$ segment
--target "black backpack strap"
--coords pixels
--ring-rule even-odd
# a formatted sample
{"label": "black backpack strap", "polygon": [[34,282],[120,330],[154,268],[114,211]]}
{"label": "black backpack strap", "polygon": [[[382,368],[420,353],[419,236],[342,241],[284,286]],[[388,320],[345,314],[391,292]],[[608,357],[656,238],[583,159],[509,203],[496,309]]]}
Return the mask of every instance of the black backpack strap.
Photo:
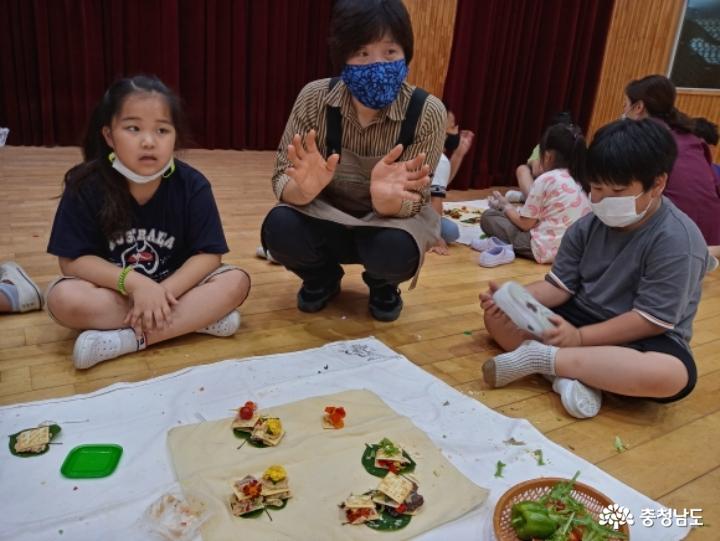
{"label": "black backpack strap", "polygon": [[[340,154],[342,141],[342,121],[340,108],[336,107],[326,106],[326,158],[335,153]],[[332,90],[340,80],[340,77],[335,77],[330,79],[328,87],[328,92]]]}
{"label": "black backpack strap", "polygon": [[400,134],[396,144],[402,144],[405,149],[412,144],[414,140],[415,132],[423,107],[429,93],[422,88],[416,87],[411,97],[401,128]]}

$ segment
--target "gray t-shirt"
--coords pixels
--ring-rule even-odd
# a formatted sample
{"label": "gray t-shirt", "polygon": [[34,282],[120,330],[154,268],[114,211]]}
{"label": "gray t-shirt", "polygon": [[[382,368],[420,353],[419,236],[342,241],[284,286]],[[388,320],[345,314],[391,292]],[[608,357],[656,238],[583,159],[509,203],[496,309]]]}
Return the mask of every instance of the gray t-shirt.
{"label": "gray t-shirt", "polygon": [[705,273],[708,255],[707,246],[697,226],[667,198],[663,197],[661,206],[649,220],[636,230],[624,231],[608,227],[593,214],[586,215],[571,226],[564,235],[556,258],[547,280],[573,294],[576,304],[590,315],[603,321],[633,310],[652,322],[667,329],[667,334],[687,349],[692,333],[692,323],[700,301],[702,280]]}

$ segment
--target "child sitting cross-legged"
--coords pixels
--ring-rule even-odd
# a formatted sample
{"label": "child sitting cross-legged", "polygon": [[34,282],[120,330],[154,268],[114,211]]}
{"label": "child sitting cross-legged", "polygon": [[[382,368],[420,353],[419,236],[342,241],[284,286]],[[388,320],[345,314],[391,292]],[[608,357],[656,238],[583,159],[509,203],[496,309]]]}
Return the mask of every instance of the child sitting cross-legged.
{"label": "child sitting cross-legged", "polygon": [[595,416],[600,407],[601,391],[668,402],[679,400],[694,390],[697,374],[689,343],[701,293],[701,285],[709,255],[699,228],[662,194],[678,148],[668,128],[652,120],[612,122],[597,133],[588,151],[587,166],[593,212],[577,221],[566,231],[552,269],[543,281],[533,283],[526,288],[540,302],[556,314],[548,317],[555,327],[544,332],[540,340],[519,329],[493,301],[496,284],[480,296],[487,331],[506,352],[488,360],[483,367],[484,380],[492,387],[500,387],[531,374],[541,374],[554,379],[553,389],[560,394],[567,412],[579,418]]}
{"label": "child sitting cross-legged", "polygon": [[516,255],[534,260],[540,263],[551,263],[554,259],[563,236],[570,225],[590,211],[588,199],[580,184],[584,181],[586,145],[579,127],[573,125],[557,124],[546,129],[540,143],[540,155],[544,172],[531,185],[525,204],[518,209],[511,205],[509,199],[497,192],[489,199],[490,207],[481,217],[481,228],[488,238],[474,240],[470,247],[482,252],[478,263],[486,268],[512,262]]}
{"label": "child sitting cross-legged", "polygon": [[155,76],[137,76],[118,80],[107,91],[93,113],[83,149],[84,160],[65,174],[65,188],[56,214],[48,246],[49,253],[57,256],[63,276],[52,282],[46,292],[48,313],[61,325],[82,331],[73,348],[74,367],[84,370],[96,364],[187,333],[196,332],[227,337],[237,332],[241,317],[235,309],[244,302],[250,287],[249,275],[236,267],[222,264],[222,255],[228,251],[218,211],[208,180],[189,165],[173,158],[177,142],[182,140],[182,115],[179,99]]}

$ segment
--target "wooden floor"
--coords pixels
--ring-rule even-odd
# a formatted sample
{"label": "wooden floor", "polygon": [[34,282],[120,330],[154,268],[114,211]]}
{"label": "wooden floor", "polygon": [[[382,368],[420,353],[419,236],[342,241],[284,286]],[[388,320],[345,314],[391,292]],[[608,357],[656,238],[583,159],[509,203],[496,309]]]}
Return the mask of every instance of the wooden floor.
{"label": "wooden floor", "polygon": [[[702,508],[706,526],[691,533],[690,540],[720,540],[720,305],[720,271],[706,278],[693,341],[700,377],[693,395],[673,405],[608,400],[597,418],[579,422],[568,416],[544,380],[529,378],[500,390],[488,390],[481,380],[480,365],[496,351],[484,329],[476,294],[491,280],[515,279],[525,283],[541,278],[548,268],[523,260],[491,270],[475,264],[475,253],[463,246],[452,247],[450,256],[428,255],[417,289],[403,294],[405,309],[397,322],[377,323],[368,316],[366,289],[360,278],[360,269],[351,267],[343,284],[343,294],[324,311],[311,315],[298,312],[294,303],[299,280],[280,267],[254,257],[262,218],[273,203],[269,179],[274,153],[194,150],[180,156],[202,171],[212,181],[231,251],[225,261],[247,268],[253,279],[252,293],[242,308],[242,328],[236,336],[223,339],[197,335],[183,337],[81,372],[73,368],[70,358],[75,333],[53,323],[44,312],[0,316],[0,405],[89,392],[118,381],[137,381],[194,365],[225,359],[317,347],[329,341],[373,335],[459,390],[507,416],[527,418],[549,438],[649,496],[677,509]],[[64,172],[80,158],[78,148],[54,148],[0,147],[0,260],[15,259],[44,287],[58,272],[57,262],[45,250]],[[619,435],[630,449],[618,454],[612,442]],[[473,199],[477,192],[453,192],[453,199]]]}

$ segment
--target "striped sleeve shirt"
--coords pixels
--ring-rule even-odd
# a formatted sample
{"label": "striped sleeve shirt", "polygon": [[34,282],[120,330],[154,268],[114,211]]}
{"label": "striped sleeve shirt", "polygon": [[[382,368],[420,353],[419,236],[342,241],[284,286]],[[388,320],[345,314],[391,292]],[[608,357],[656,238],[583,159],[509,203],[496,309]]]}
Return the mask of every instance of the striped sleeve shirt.
{"label": "striped sleeve shirt", "polygon": [[[316,130],[318,147],[321,154],[326,155],[326,106],[340,107],[342,120],[342,147],[362,156],[383,156],[395,146],[398,140],[404,115],[415,87],[404,82],[396,99],[387,107],[381,110],[371,124],[364,128],[359,124],[349,91],[343,82],[339,81],[332,90],[328,89],[330,79],[321,79],[307,84],[300,92],[293,107],[277,151],[275,168],[272,179],[273,189],[278,201],[289,179],[285,172],[290,165],[287,153],[287,148],[295,134],[305,135],[312,129]],[[422,152],[426,154],[425,163],[434,171],[444,148],[446,112],[441,100],[430,94],[426,100],[416,127],[413,143],[403,150],[400,161],[410,160]],[[411,216],[420,211],[420,205],[408,206],[404,205],[398,216]],[[429,189],[423,195],[423,205],[429,201]]]}

